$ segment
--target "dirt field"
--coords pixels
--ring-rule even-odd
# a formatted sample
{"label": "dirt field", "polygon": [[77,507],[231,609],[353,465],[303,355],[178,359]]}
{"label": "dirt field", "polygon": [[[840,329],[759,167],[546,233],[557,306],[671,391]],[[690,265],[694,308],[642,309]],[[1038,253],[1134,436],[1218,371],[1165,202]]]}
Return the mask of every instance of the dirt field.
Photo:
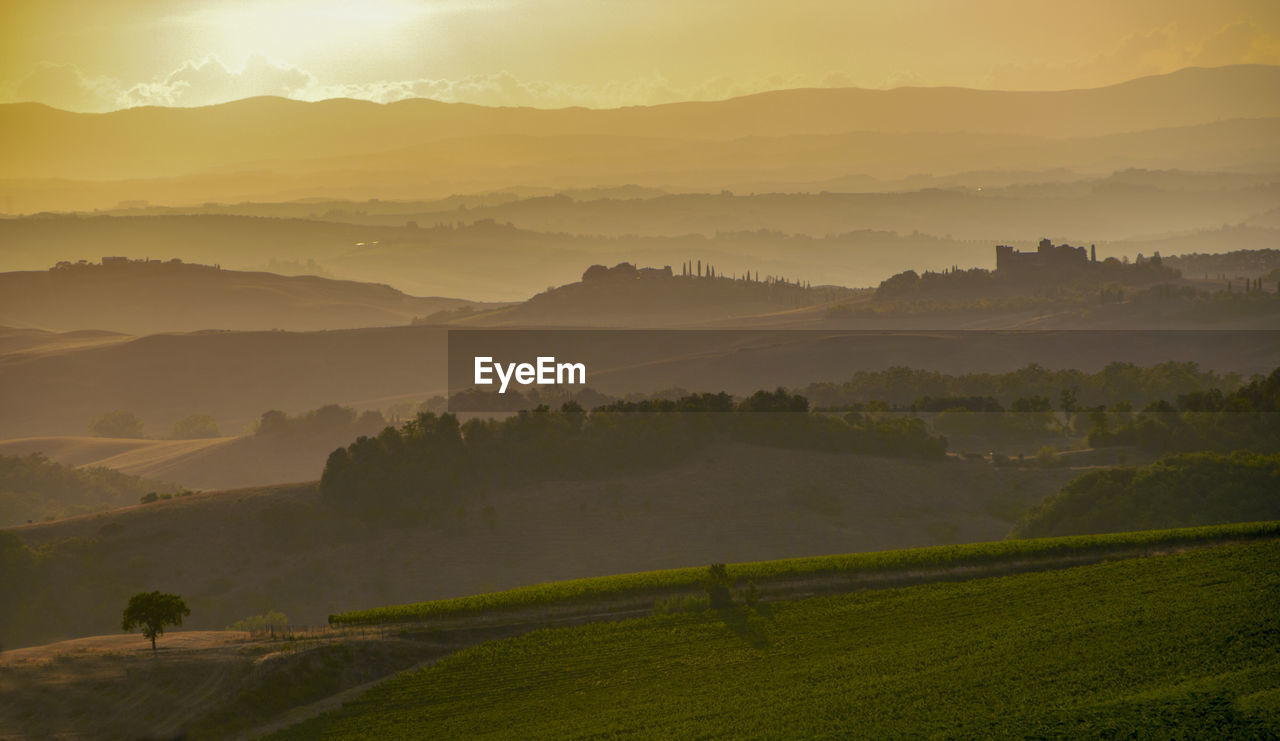
{"label": "dirt field", "polygon": [[127,737],[138,732],[162,737],[175,735],[191,718],[204,712],[212,698],[233,692],[240,666],[253,662],[247,633],[214,631],[186,631],[162,635],[153,654],[150,643],[137,634],[91,637],[0,653],[0,738],[39,737]]}
{"label": "dirt field", "polygon": [[39,738],[135,739],[140,738],[222,738],[251,730],[282,716],[295,705],[305,707],[449,651],[454,647],[371,635],[332,635],[322,639],[284,640],[252,639],[247,633],[228,631],[176,631],[160,637],[156,651],[138,634],[96,636],[0,653],[0,739]]}

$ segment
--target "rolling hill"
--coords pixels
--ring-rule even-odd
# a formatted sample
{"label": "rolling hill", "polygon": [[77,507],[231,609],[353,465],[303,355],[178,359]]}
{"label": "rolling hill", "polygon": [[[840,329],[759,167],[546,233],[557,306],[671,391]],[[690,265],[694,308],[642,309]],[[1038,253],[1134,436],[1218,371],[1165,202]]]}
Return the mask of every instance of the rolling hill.
{"label": "rolling hill", "polygon": [[496,488],[461,494],[428,509],[422,517],[379,523],[346,516],[322,502],[315,485],[291,485],[200,494],[4,531],[43,554],[40,575],[0,617],[6,647],[112,631],[119,623],[119,604],[143,587],[183,593],[193,610],[187,628],[219,628],[270,608],[283,611],[301,625],[318,625],[332,612],[426,599],[451,597],[553,580],[725,561],[741,561],[1002,538],[1020,509],[1058,490],[1074,473],[1068,469],[999,469],[979,461],[914,461],[728,444],[712,448],[685,465],[636,475]]}
{"label": "rolling hill", "polygon": [[175,484],[187,489],[212,490],[271,485],[310,480],[316,477],[333,448],[346,442],[347,438],[310,440],[270,440],[247,435],[243,436],[185,440],[120,439],[72,436],[0,439],[0,455],[26,455],[40,453],[57,462],[75,466],[108,468],[124,473]]}
{"label": "rolling hill", "polygon": [[104,257],[102,264],[61,263],[49,271],[0,273],[0,324],[56,331],[95,329],[142,335],[164,332],[187,332],[211,329],[234,330],[321,330],[406,324],[415,316],[476,305],[460,299],[411,297],[387,286],[334,280],[313,276],[283,276],[272,273],[223,270],[215,266],[190,264],[177,260],[130,260]]}

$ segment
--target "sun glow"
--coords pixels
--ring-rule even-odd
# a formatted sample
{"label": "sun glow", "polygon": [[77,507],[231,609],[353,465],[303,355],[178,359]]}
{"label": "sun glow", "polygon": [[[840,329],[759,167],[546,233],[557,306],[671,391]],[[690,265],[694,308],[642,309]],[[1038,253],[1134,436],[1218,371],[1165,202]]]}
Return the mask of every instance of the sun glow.
{"label": "sun glow", "polygon": [[206,49],[227,59],[241,59],[254,53],[285,60],[329,55],[337,61],[363,56],[383,55],[412,40],[425,42],[423,18],[433,12],[433,7],[404,0],[367,0],[363,2],[307,2],[273,1],[211,7],[173,19],[173,23],[190,29],[193,46]]}

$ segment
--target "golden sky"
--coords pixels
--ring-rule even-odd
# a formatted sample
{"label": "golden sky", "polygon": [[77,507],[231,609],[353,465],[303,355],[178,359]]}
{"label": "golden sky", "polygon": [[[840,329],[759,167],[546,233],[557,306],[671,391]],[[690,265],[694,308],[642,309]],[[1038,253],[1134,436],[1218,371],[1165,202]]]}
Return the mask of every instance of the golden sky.
{"label": "golden sky", "polygon": [[0,0],[0,101],[34,100],[70,110],[101,111],[140,105],[204,105],[254,95],[278,95],[307,100],[349,96],[385,102],[411,97],[501,105],[608,107],[724,97],[789,87],[943,85],[1004,89],[1056,89],[1098,86],[1185,67],[1248,63],[1280,64],[1280,0],[697,0],[363,0],[359,2],[280,0],[81,0]]}

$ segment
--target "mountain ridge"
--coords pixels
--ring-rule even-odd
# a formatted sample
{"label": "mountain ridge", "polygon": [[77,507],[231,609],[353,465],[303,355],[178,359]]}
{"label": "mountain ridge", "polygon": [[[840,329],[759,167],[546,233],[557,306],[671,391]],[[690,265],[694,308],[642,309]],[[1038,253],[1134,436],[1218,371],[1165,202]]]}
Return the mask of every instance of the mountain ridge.
{"label": "mountain ridge", "polygon": [[135,108],[100,114],[80,114],[26,104],[0,104],[0,127],[11,132],[0,145],[0,178],[58,177],[81,178],[119,178],[190,174],[220,163],[266,159],[269,153],[291,159],[318,151],[330,155],[367,153],[417,143],[466,134],[524,133],[533,135],[606,133],[720,139],[757,135],[841,133],[851,131],[929,131],[945,119],[947,131],[1045,136],[1100,135],[1229,119],[1280,115],[1280,66],[1238,65],[1214,68],[1191,68],[1100,88],[1062,91],[997,91],[962,88],[898,88],[890,90],[855,88],[815,88],[773,91],[719,101],[698,101],[608,109],[492,108],[468,104],[421,100],[382,104],[345,99],[305,102],[274,98],[250,98],[202,108]]}

